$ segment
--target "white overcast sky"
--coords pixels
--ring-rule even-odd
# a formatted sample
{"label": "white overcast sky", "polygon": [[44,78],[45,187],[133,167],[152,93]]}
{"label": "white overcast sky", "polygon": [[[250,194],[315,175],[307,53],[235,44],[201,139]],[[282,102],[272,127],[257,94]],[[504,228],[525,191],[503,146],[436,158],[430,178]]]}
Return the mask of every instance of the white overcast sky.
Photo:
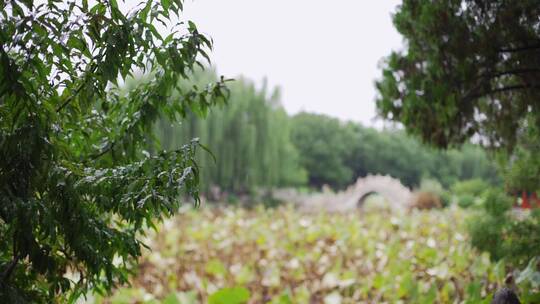
{"label": "white overcast sky", "polygon": [[281,100],[288,113],[296,113],[302,110],[327,114],[346,120],[360,121],[365,125],[381,125],[373,121],[375,114],[375,97],[374,80],[380,76],[378,65],[382,57],[402,47],[402,39],[393,26],[391,16],[400,0],[272,0],[191,0],[185,2],[184,17],[194,21],[202,32],[212,37],[214,41],[214,49],[211,57],[219,74],[234,78],[241,75],[261,85],[265,77],[270,87],[280,86],[282,95]]}

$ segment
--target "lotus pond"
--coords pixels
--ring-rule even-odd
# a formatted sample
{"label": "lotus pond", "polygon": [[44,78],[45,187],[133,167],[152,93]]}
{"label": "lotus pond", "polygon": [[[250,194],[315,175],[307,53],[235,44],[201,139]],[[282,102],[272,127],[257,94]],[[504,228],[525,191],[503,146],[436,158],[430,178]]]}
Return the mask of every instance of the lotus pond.
{"label": "lotus pond", "polygon": [[132,280],[132,286],[119,289],[109,299],[96,298],[96,303],[363,303],[489,303],[489,295],[504,281],[505,271],[503,265],[490,262],[488,256],[479,254],[470,247],[465,230],[466,212],[458,208],[449,208],[444,210],[418,211],[400,214],[381,209],[353,212],[346,214],[318,213],[302,213],[290,207],[245,209],[233,207],[221,208],[206,207],[196,210],[184,210],[174,218],[161,224],[157,231],[149,233],[145,241],[153,250],[146,252]]}

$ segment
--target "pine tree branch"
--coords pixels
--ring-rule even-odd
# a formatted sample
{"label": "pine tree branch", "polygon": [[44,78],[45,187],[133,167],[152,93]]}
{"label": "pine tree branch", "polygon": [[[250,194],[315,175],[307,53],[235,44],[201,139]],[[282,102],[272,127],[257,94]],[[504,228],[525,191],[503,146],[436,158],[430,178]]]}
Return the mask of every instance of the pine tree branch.
{"label": "pine tree branch", "polygon": [[504,92],[517,90],[532,89],[540,89],[540,85],[515,85],[511,86],[508,86],[499,88],[489,91],[484,94],[485,95],[500,93]]}
{"label": "pine tree branch", "polygon": [[514,69],[503,71],[497,72],[492,74],[488,74],[485,76],[492,78],[496,78],[501,76],[510,75],[514,75],[532,73],[540,73],[540,68],[516,68],[518,69]]}
{"label": "pine tree branch", "polygon": [[520,47],[514,48],[499,49],[498,52],[503,53],[509,53],[527,51],[536,49],[540,49],[540,43],[536,44],[530,45],[528,45]]}

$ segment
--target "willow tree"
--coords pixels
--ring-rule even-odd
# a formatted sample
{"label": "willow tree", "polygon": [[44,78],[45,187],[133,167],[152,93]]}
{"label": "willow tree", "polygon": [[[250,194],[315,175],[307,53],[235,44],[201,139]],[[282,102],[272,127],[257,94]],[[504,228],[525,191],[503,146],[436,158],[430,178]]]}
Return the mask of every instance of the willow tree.
{"label": "willow tree", "polygon": [[[247,80],[239,79],[228,86],[229,92],[228,104],[223,107],[215,107],[210,110],[206,119],[201,119],[197,112],[192,112],[187,121],[173,125],[162,121],[158,126],[158,137],[166,149],[176,148],[187,139],[196,137],[212,151],[220,151],[215,157],[202,150],[198,155],[199,163],[203,169],[202,175],[204,190],[209,191],[211,186],[217,186],[224,191],[238,193],[252,192],[258,188],[269,189],[279,186],[294,186],[305,183],[306,177],[305,172],[300,166],[298,153],[291,140],[291,123],[287,114],[279,102],[279,92],[275,90],[269,93],[265,86],[260,89]],[[215,79],[215,75],[211,73],[196,73],[195,86]]]}
{"label": "willow tree", "polygon": [[[198,144],[194,140],[173,151],[150,154],[142,148],[152,146],[151,137],[146,135],[160,113],[175,121],[191,108],[201,112],[224,97],[223,83],[217,82],[201,90],[179,90],[179,85],[211,47],[211,42],[190,22],[181,22],[182,0],[143,1],[128,11],[120,8],[116,0],[79,1],[12,1],[0,2],[0,299],[6,303],[43,303],[72,301],[91,288],[101,292],[127,280],[127,271],[141,253],[142,244],[139,238],[145,228],[165,216],[173,214],[177,208],[179,194],[185,192],[197,200],[199,172],[193,157]],[[147,71],[151,76],[150,81],[126,94],[120,94],[117,84],[135,71]],[[181,92],[175,99],[167,98],[172,91]],[[155,26],[158,21],[165,29],[158,31]]]}

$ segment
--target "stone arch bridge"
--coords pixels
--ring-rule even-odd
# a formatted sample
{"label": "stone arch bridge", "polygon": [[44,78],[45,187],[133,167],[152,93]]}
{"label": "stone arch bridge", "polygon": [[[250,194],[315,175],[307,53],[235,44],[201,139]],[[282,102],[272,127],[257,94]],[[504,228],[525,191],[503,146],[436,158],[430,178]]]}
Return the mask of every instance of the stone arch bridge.
{"label": "stone arch bridge", "polygon": [[319,210],[323,210],[341,212],[352,210],[362,206],[366,198],[371,194],[378,194],[384,197],[390,204],[392,209],[404,209],[410,205],[412,194],[411,190],[402,184],[399,180],[387,175],[369,175],[359,179],[353,184],[343,191],[335,193],[330,191],[325,191],[312,195],[297,198],[292,200],[299,204],[301,209],[308,211]]}

